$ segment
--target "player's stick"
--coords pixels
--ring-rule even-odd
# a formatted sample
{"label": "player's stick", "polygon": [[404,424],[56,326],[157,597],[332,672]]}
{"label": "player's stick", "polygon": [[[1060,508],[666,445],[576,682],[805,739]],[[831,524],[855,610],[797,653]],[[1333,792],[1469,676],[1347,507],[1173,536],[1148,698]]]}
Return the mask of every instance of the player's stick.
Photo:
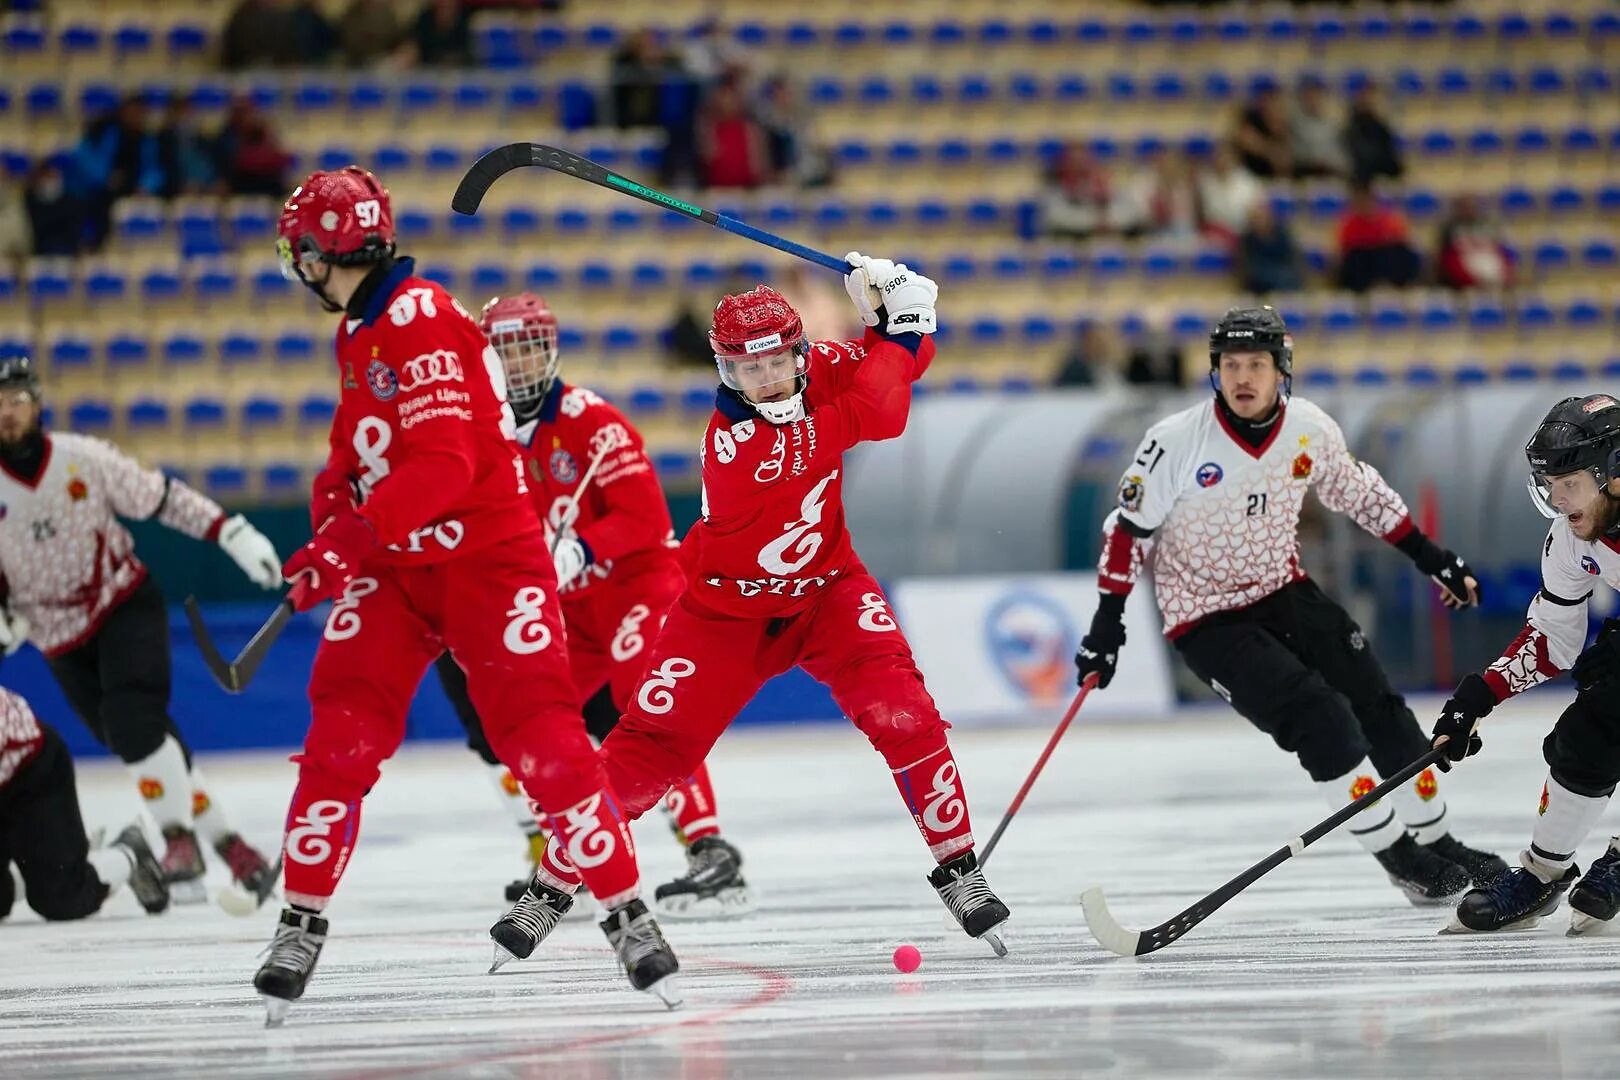
{"label": "player's stick", "polygon": [[1039,758],[1001,820],[978,859],[978,863],[981,867],[986,864],[1013,817],[1018,811],[1031,788],[1058,743],[1076,715],[1082,703],[1097,684],[1097,676],[1093,674],[1087,677],[1050,738]]}
{"label": "player's stick", "polygon": [[193,635],[211,674],[223,689],[232,694],[243,692],[286,625],[302,597],[305,585],[300,581],[291,588],[278,604],[275,611],[253,636],[234,660],[227,662],[214,643],[203,621],[195,596],[188,596],[184,604]]}
{"label": "player's stick", "polygon": [[590,160],[549,145],[518,141],[490,151],[473,163],[458,185],[451,202],[453,211],[468,216],[474,215],[485,195],[496,180],[517,168],[535,166],[571,175],[592,183],[693,218],[748,239],[844,274],[853,269],[845,260],[792,241],[732,218],[694,205],[621,176]]}
{"label": "player's stick", "polygon": [[550,546],[551,553],[555,554],[558,545],[564,534],[571,529],[578,516],[579,500],[590,484],[598,467],[612,449],[617,447],[604,447],[602,451],[595,454],[589,464],[586,471],[562,512],[555,528]]}
{"label": "player's stick", "polygon": [[1082,895],[1081,900],[1087,924],[1098,943],[1121,956],[1141,956],[1168,946],[1274,868],[1331,832],[1439,760],[1446,753],[1443,746],[1434,748],[1364,795],[1348,804],[1270,855],[1166,922],[1142,932],[1127,930],[1116,922],[1109,911],[1101,887],[1090,888]]}

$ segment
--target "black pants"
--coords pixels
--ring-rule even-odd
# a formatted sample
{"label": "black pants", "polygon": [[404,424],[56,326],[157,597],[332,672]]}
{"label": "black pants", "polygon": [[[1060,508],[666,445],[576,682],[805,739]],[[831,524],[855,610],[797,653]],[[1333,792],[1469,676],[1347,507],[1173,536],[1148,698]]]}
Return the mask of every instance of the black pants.
{"label": "black pants", "polygon": [[[500,763],[484,736],[481,721],[470,699],[465,674],[447,650],[434,663],[441,684],[467,736],[467,745],[487,763],[493,765]],[[583,710],[587,732],[600,743],[618,722],[620,712],[612,702],[609,684],[604,683],[587,702]]]}
{"label": "black pants", "polygon": [[1544,756],[1553,778],[1570,791],[1590,798],[1610,795],[1620,781],[1620,686],[1611,682],[1598,684],[1588,691],[1580,692],[1564,711],[1543,743]]}
{"label": "black pants", "polygon": [[1393,689],[1364,634],[1345,611],[1308,579],[1290,584],[1248,608],[1215,615],[1174,641],[1192,671],[1283,749],[1294,754],[1315,781],[1340,778],[1365,757],[1386,777],[1429,750],[1429,742],[1403,698]]}
{"label": "black pants", "polygon": [[173,735],[190,760],[190,752],[168,712],[171,689],[171,663],[168,618],[161,592],[149,576],[109,615],[94,636],[84,644],[48,662],[67,699],[97,740],[127,763],[139,762],[158,749],[166,735]]}
{"label": "black pants", "polygon": [[89,850],[77,795],[73,762],[64,742],[54,730],[42,723],[44,742],[41,751],[0,788],[0,919],[9,914],[17,897],[8,864],[15,862],[22,874],[29,906],[46,920],[78,920],[99,910],[109,891],[87,860]]}

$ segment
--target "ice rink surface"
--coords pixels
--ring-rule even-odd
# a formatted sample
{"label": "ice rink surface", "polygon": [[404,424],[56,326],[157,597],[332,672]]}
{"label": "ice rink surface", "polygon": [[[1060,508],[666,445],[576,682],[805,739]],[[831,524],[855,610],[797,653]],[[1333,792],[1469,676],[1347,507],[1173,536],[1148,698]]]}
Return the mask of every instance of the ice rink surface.
{"label": "ice rink surface", "polygon": [[[1076,897],[1087,885],[1104,884],[1117,919],[1137,930],[1166,919],[1327,813],[1304,774],[1262,737],[1225,713],[1201,710],[1165,724],[1089,727],[1083,712],[990,864],[989,880],[1014,911],[1004,961],[953,928],[924,878],[931,864],[880,760],[854,730],[837,725],[727,735],[712,759],[723,817],[762,903],[751,917],[727,923],[664,923],[683,963],[686,1008],[674,1013],[627,988],[596,925],[571,918],[535,957],[490,976],[487,925],[504,910],[500,889],[518,868],[521,838],[498,812],[479,763],[456,746],[409,749],[393,762],[367,803],[360,845],[330,915],[333,931],[310,989],[281,1030],[269,1030],[249,981],[272,930],[274,910],[237,920],[210,906],[145,917],[126,892],[86,923],[47,925],[22,909],[0,926],[0,1076],[404,1078],[410,1076],[613,1078],[1040,1076],[1385,1077],[1614,1077],[1620,1036],[1620,937],[1565,939],[1566,908],[1533,931],[1495,937],[1436,937],[1446,911],[1411,908],[1346,834],[1330,837],[1278,870],[1166,951],[1138,961],[1106,954],[1088,936]],[[1512,857],[1528,840],[1543,777],[1538,743],[1561,699],[1554,694],[1489,721],[1485,754],[1443,781],[1459,836]],[[959,732],[956,742],[981,841],[989,835],[1049,733],[1033,729]],[[281,754],[208,758],[212,783],[252,840],[273,847],[294,773]],[[88,824],[117,825],[136,809],[122,770],[99,761],[80,768]],[[647,890],[683,865],[660,817],[637,826]],[[906,941],[921,947],[922,968],[901,976],[889,958]],[[1597,832],[1580,853],[1582,867],[1602,849]]]}

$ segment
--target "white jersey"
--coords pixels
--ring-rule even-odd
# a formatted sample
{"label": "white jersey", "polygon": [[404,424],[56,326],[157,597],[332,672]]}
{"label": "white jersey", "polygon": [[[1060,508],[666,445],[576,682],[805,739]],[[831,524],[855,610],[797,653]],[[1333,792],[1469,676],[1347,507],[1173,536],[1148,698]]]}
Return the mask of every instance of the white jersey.
{"label": "white jersey", "polygon": [[[20,768],[36,755],[43,743],[43,733],[26,699],[0,686],[0,788],[8,783]],[[7,872],[5,867],[0,867],[0,872]]]}
{"label": "white jersey", "polygon": [[214,539],[225,518],[219,505],[184,484],[140,464],[104,440],[71,433],[47,434],[43,463],[33,482],[13,474],[0,463],[0,580],[7,609],[29,619],[32,643],[49,656],[60,655],[91,637],[107,614],[145,579],[146,570],[134,554],[133,538],[117,517],[157,520],[194,538]]}
{"label": "white jersey", "polygon": [[1306,575],[1300,568],[1298,528],[1304,494],[1313,484],[1326,507],[1344,513],[1373,535],[1394,543],[1413,529],[1406,506],[1375,469],[1350,454],[1337,422],[1309,400],[1286,398],[1269,436],[1257,449],[1237,436],[1214,399],[1170,416],[1150,428],[1120,483],[1117,508],[1106,518],[1099,587],[1116,594],[1128,594],[1144,564],[1151,568],[1166,634],[1172,639],[1214,613],[1245,608]]}
{"label": "white jersey", "polygon": [[1528,607],[1526,628],[1482,675],[1500,701],[1570,669],[1586,645],[1588,625],[1587,604],[1598,582],[1620,591],[1620,541],[1606,536],[1592,542],[1576,538],[1564,516],[1554,520],[1544,543],[1541,564],[1542,586]]}

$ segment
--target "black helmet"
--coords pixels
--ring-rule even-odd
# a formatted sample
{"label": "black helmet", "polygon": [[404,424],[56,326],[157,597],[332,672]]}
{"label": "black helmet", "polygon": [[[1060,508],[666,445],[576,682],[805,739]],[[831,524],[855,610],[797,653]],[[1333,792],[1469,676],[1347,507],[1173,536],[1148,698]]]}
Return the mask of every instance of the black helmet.
{"label": "black helmet", "polygon": [[31,359],[26,353],[15,353],[10,355],[0,356],[0,390],[23,389],[29,392],[37,401],[42,396],[37,371]]}
{"label": "black helmet", "polygon": [[1272,355],[1280,373],[1286,378],[1292,375],[1292,338],[1280,313],[1270,306],[1229,309],[1211,331],[1209,341],[1211,368],[1218,368],[1222,353],[1245,351],[1266,351]]}
{"label": "black helmet", "polygon": [[1546,414],[1525,446],[1525,453],[1531,470],[1530,489],[1538,509],[1549,516],[1559,516],[1548,500],[1547,478],[1583,471],[1590,472],[1601,486],[1620,475],[1620,400],[1606,394],[1594,394],[1583,397],[1569,397],[1560,401]]}

